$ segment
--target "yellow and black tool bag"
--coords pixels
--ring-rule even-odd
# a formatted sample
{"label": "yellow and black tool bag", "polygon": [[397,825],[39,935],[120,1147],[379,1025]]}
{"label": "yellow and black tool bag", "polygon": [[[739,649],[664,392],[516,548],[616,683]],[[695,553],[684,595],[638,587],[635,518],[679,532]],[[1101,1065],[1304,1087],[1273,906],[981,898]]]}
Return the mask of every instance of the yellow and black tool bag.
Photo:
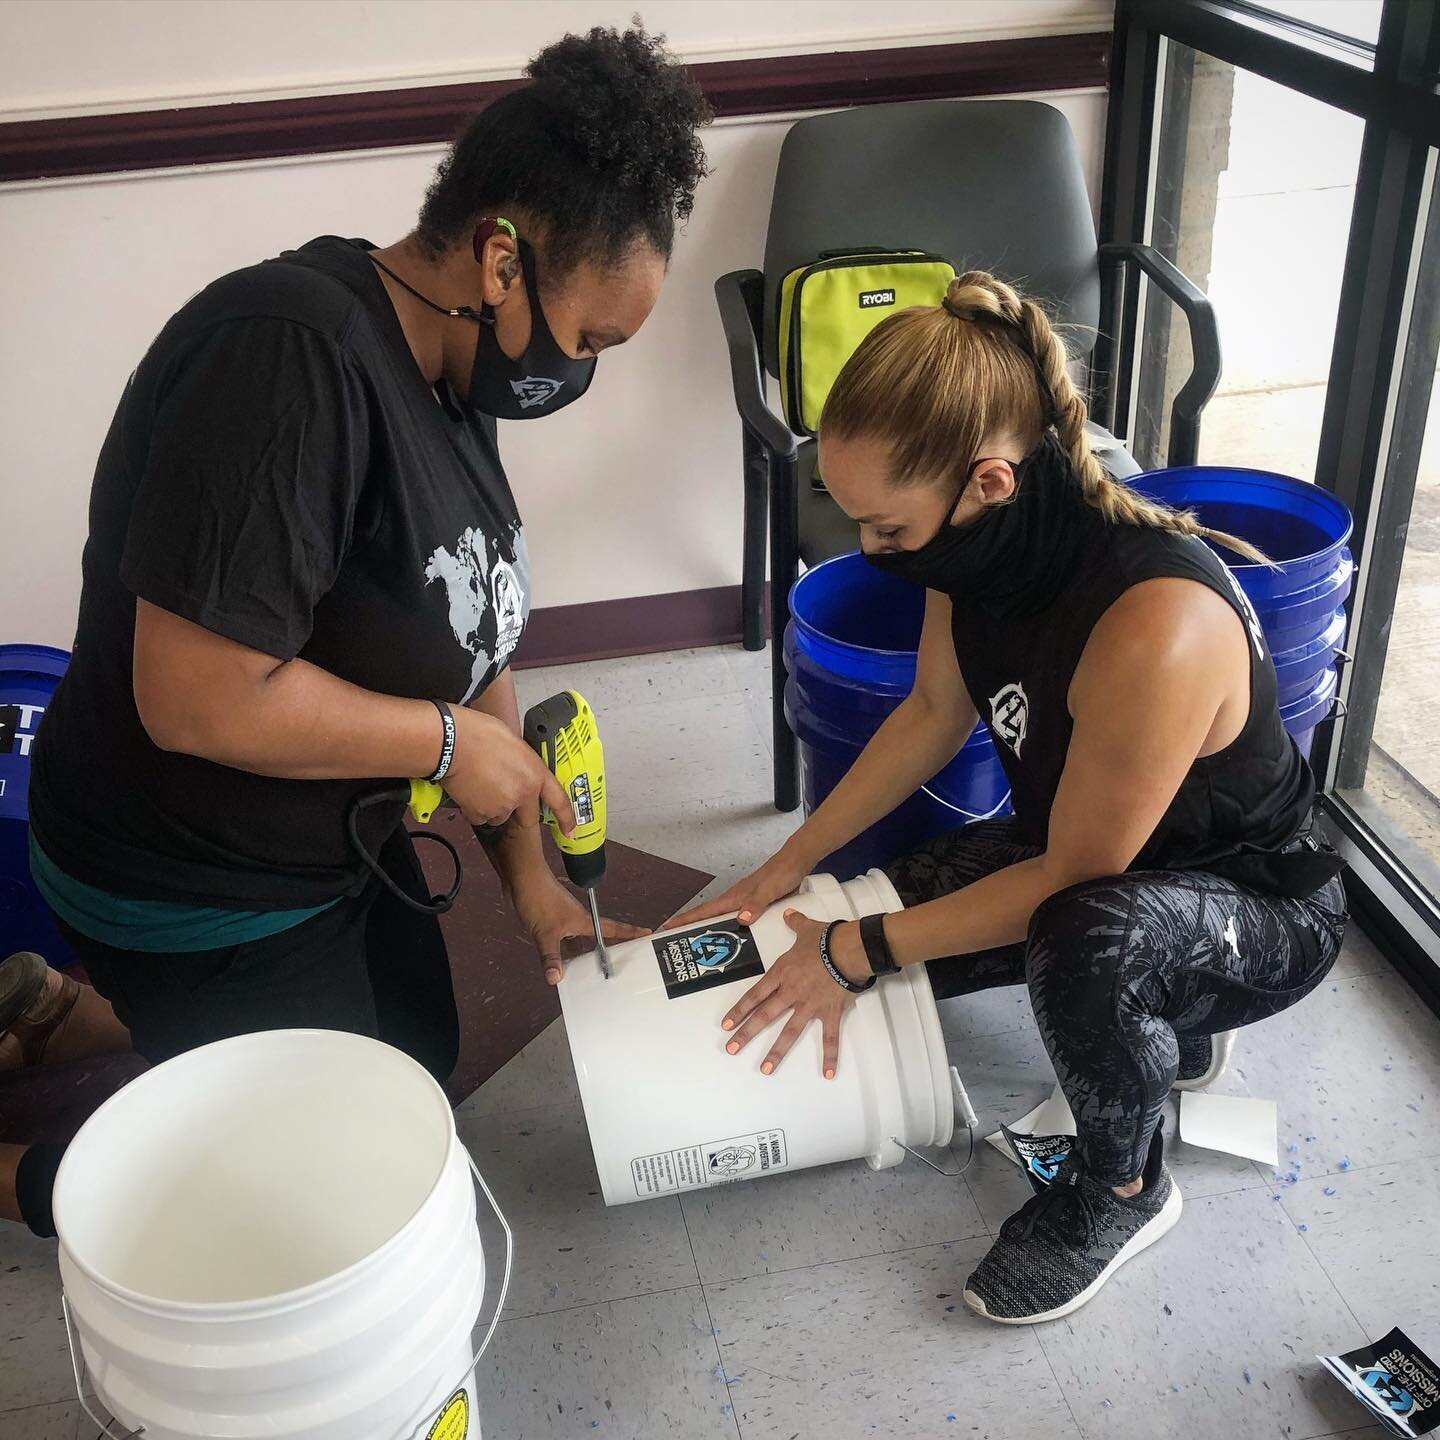
{"label": "yellow and black tool bag", "polygon": [[779,355],[783,405],[787,423],[794,432],[814,436],[828,394],[841,368],[871,329],[887,316],[909,306],[939,304],[956,272],[948,261],[927,252],[868,247],[823,252],[817,260],[788,272],[779,291]]}

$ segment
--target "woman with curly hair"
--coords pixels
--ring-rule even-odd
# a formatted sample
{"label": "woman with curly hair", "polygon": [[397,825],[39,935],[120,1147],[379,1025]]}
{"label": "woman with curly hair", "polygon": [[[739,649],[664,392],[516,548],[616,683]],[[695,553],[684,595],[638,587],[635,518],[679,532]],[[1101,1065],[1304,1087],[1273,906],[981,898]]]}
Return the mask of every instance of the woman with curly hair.
{"label": "woman with curly hair", "polygon": [[[526,623],[531,588],[523,524],[497,452],[495,419],[543,418],[585,394],[600,352],[631,339],[651,311],[706,162],[696,132],[709,115],[693,79],[640,27],[564,36],[528,66],[528,81],[476,116],[440,165],[412,233],[386,248],[329,235],[219,279],[179,309],[127,384],[95,470],[75,654],[36,743],[31,787],[32,869],[67,938],[106,1001],[86,1022],[111,1049],[116,1016],[152,1062],[222,1037],[270,1027],[317,1026],[381,1036],[445,1077],[458,1054],[456,1005],[439,921],[409,904],[429,899],[396,799],[356,807],[405,776],[436,777],[476,827],[552,982],[559,980],[561,940],[590,922],[543,862],[537,820],[542,801],[569,819],[568,799],[521,737],[509,661]],[[46,1231],[55,1152],[0,1150],[0,1208]],[[11,985],[31,1056],[44,1048],[35,1015],[77,1015],[59,980],[20,966],[35,995]]]}

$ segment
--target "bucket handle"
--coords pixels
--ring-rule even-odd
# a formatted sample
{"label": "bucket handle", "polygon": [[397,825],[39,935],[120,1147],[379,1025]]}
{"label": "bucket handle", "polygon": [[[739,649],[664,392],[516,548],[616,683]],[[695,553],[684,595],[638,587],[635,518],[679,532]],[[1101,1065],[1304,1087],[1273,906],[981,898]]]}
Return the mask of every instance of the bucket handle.
{"label": "bucket handle", "polygon": [[997,817],[1011,799],[1012,791],[1008,788],[998,803],[989,811],[982,814],[976,814],[938,795],[927,784],[920,787],[922,793],[944,807],[966,817],[971,823]]}
{"label": "bucket handle", "polygon": [[110,1423],[102,1421],[91,1407],[85,1391],[85,1377],[88,1372],[83,1357],[83,1351],[78,1344],[67,1294],[62,1291],[62,1310],[78,1400],[85,1414],[107,1440],[134,1440],[146,1432],[143,1426],[131,1430],[125,1429],[113,1430]]}
{"label": "bucket handle", "polygon": [[[462,1146],[474,1180],[479,1186],[501,1226],[506,1239],[505,1270],[495,1309],[483,1340],[463,1373],[453,1385],[447,1387],[447,1397],[452,1396],[468,1382],[490,1345],[502,1316],[513,1269],[514,1245],[513,1231],[468,1150]],[[111,1424],[102,1420],[91,1407],[85,1392],[85,1379],[88,1371],[83,1358],[83,1348],[78,1344],[68,1297],[62,1292],[62,1309],[77,1395],[82,1409],[106,1440],[136,1440],[146,1432],[144,1426],[132,1430],[111,1428]],[[448,1398],[420,1424],[433,1424],[449,1402]]]}
{"label": "bucket handle", "polygon": [[501,1320],[513,1271],[514,1237],[510,1226],[467,1148],[463,1146],[474,1180],[484,1195],[504,1232],[506,1245],[504,1274],[494,1311],[484,1337],[465,1369],[455,1382],[446,1387],[446,1398],[416,1426],[412,1427],[408,1433],[415,1435],[436,1423],[455,1394],[469,1382],[490,1344]]}
{"label": "bucket handle", "polygon": [[958,1170],[949,1171],[936,1164],[917,1149],[913,1148],[897,1137],[891,1137],[894,1144],[944,1178],[957,1179],[964,1175],[975,1156],[975,1134],[979,1121],[955,1067],[951,1065],[950,1070],[953,1097],[958,1118],[963,1122],[968,1138],[967,1157]]}

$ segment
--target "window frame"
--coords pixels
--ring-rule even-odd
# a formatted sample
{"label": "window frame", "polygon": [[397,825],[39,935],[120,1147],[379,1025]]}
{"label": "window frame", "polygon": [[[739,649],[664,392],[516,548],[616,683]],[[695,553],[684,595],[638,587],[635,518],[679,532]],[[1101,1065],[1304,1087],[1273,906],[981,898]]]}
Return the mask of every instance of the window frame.
{"label": "window frame", "polygon": [[[1357,566],[1337,712],[1318,729],[1312,760],[1320,784],[1322,821],[1347,860],[1352,905],[1395,965],[1440,1012],[1440,908],[1412,876],[1382,818],[1336,793],[1353,786],[1355,752],[1368,749],[1396,591],[1440,334],[1440,277],[1422,276],[1422,257],[1440,271],[1440,90],[1440,5],[1384,0],[1378,42],[1373,46],[1243,0],[1117,0],[1099,227],[1101,241],[1148,241],[1156,213],[1166,47],[1177,42],[1360,117],[1365,122],[1316,467],[1316,483],[1343,498],[1356,518],[1351,546]],[[1137,273],[1102,280],[1102,333],[1091,364],[1098,411],[1121,438],[1152,442],[1137,430],[1138,356],[1145,330],[1144,295]]]}

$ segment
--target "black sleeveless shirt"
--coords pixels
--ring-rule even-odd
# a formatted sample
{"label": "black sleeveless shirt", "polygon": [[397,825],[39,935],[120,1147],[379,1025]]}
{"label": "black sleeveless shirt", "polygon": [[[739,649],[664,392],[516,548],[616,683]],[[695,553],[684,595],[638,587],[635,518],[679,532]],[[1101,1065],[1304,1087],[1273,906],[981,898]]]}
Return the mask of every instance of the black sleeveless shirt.
{"label": "black sleeveless shirt", "polygon": [[955,653],[969,694],[991,729],[1012,789],[1012,805],[1025,838],[1043,848],[1073,729],[1067,695],[1093,626],[1130,587],[1157,577],[1181,577],[1205,585],[1226,600],[1244,624],[1250,655],[1250,708],[1240,735],[1220,752],[1197,759],[1131,869],[1204,869],[1265,890],[1305,896],[1338,872],[1341,862],[1308,836],[1315,789],[1312,772],[1279,717],[1277,675],[1260,623],[1233,574],[1199,537],[1107,521],[1083,496],[1079,480],[1052,434],[1024,467],[1018,497],[976,523],[987,528],[951,594]]}

